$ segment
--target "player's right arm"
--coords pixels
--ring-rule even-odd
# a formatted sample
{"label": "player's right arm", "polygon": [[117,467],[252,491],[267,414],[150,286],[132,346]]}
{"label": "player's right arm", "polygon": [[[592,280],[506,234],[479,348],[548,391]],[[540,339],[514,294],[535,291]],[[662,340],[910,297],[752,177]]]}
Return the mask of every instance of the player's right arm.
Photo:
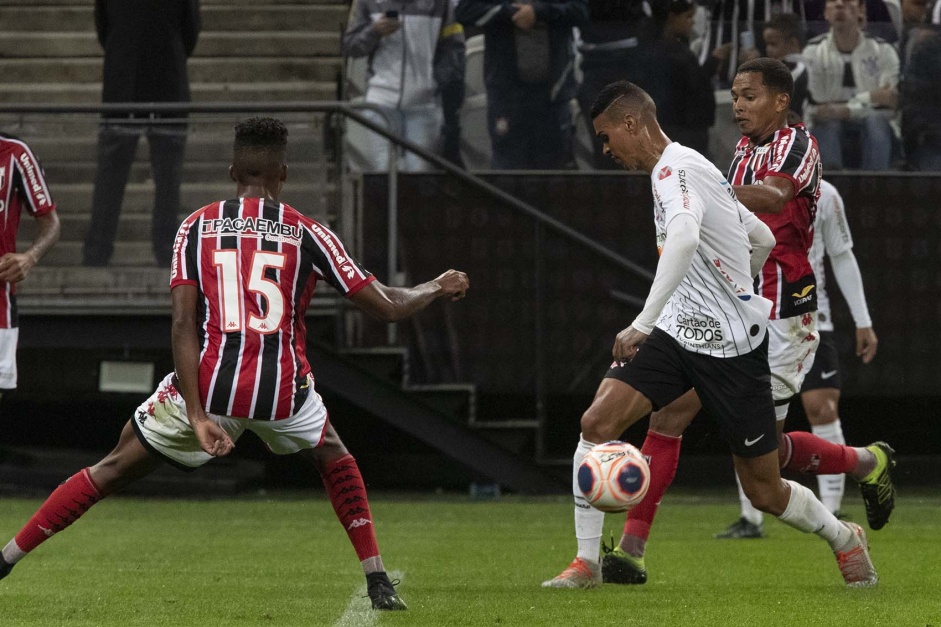
{"label": "player's right arm", "polygon": [[751,248],[750,261],[750,271],[752,278],[758,275],[775,245],[776,241],[772,231],[765,223],[759,220],[744,205],[739,204],[740,215],[748,237]]}
{"label": "player's right arm", "polygon": [[409,317],[439,298],[450,296],[452,301],[463,298],[469,286],[469,281],[466,273],[451,269],[433,280],[416,286],[407,288],[389,287],[377,281],[373,281],[352,295],[350,299],[355,305],[375,318],[385,322],[396,322]]}
{"label": "player's right arm", "polygon": [[180,385],[180,391],[185,402],[188,419],[198,438],[202,449],[211,455],[218,456],[226,455],[234,448],[234,444],[226,432],[208,417],[202,404],[199,393],[198,380],[200,345],[198,334],[197,309],[198,288],[191,284],[178,284],[171,289],[172,315],[172,326],[171,337],[175,371]]}

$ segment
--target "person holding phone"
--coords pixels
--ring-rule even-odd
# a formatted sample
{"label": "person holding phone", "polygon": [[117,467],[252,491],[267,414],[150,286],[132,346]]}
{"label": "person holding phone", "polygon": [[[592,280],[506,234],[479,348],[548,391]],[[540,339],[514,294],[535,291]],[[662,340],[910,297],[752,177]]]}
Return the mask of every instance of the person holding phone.
{"label": "person holding phone", "polygon": [[[443,122],[442,96],[451,96],[458,84],[463,88],[464,38],[462,26],[454,21],[454,11],[451,0],[433,0],[421,3],[390,2],[382,0],[356,0],[352,7],[348,26],[343,38],[343,52],[348,57],[369,57],[369,71],[365,101],[381,107],[386,115],[370,110],[364,114],[402,137],[430,150],[438,150]],[[381,171],[387,168],[389,156],[389,141],[375,133],[367,133],[361,148],[367,171]],[[401,169],[408,171],[429,170],[429,164],[416,154],[406,151],[402,159]]]}

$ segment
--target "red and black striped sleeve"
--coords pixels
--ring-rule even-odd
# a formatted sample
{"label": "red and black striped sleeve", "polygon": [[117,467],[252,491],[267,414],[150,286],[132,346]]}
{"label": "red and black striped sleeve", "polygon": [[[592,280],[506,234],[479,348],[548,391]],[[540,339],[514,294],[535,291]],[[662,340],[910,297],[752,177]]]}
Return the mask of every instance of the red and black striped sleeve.
{"label": "red and black striped sleeve", "polygon": [[769,159],[765,176],[781,176],[791,181],[794,187],[795,196],[804,193],[814,194],[819,183],[820,163],[819,153],[815,139],[810,135],[802,125],[797,125],[780,130],[772,146],[772,152]]}

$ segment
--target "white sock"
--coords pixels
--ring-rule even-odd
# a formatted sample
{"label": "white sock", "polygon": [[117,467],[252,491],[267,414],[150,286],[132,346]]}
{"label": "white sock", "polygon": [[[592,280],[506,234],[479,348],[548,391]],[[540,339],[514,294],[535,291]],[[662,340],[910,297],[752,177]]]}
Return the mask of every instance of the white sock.
{"label": "white sock", "polygon": [[[827,508],[834,513],[839,512],[845,488],[845,474],[835,475],[818,475],[818,480],[820,499]],[[812,425],[813,434],[829,442],[842,445],[846,443],[843,434],[840,420],[821,425]]]}
{"label": "white sock", "polygon": [[763,522],[763,513],[759,510],[754,508],[745,494],[738,476],[736,472],[736,482],[738,487],[741,509],[741,517],[753,525],[760,526]]}
{"label": "white sock", "polygon": [[9,564],[15,564],[24,557],[25,557],[26,553],[22,551],[16,543],[15,539],[11,539],[4,548],[0,552],[2,555],[3,560]]}
{"label": "white sock", "polygon": [[370,574],[376,572],[380,572],[385,570],[381,556],[379,555],[373,557],[367,558],[361,561],[361,565],[365,574]]}
{"label": "white sock", "polygon": [[849,527],[840,522],[815,496],[811,490],[795,482],[788,480],[784,480],[790,487],[791,491],[788,505],[784,513],[779,516],[779,520],[792,527],[806,533],[814,533],[827,541],[834,550],[844,550],[853,538],[853,534]]}
{"label": "white sock", "polygon": [[578,487],[577,475],[580,464],[583,459],[595,444],[591,443],[581,437],[573,458],[573,485],[575,530],[578,548],[577,557],[596,563],[600,561],[600,544],[604,522],[604,512],[590,506]]}

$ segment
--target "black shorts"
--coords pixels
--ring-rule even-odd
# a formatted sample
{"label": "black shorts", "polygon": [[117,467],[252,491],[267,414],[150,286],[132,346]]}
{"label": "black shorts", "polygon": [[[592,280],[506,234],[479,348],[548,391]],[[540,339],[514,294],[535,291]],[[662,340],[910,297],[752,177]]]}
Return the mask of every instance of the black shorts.
{"label": "black shorts", "polygon": [[833,332],[819,332],[820,342],[812,367],[806,375],[800,392],[828,388],[841,389],[841,378],[839,364],[839,357]]}
{"label": "black shorts", "polygon": [[705,411],[717,420],[723,437],[735,455],[747,458],[757,457],[778,449],[774,404],[771,391],[767,335],[760,346],[748,354],[729,358],[719,358],[686,350],[673,338],[659,328],[655,328],[648,338],[639,348],[633,360],[620,365],[615,365],[606,373],[605,378],[615,378],[630,385],[641,393],[652,403],[654,410],[661,409],[683,395],[691,388],[695,388]]}

